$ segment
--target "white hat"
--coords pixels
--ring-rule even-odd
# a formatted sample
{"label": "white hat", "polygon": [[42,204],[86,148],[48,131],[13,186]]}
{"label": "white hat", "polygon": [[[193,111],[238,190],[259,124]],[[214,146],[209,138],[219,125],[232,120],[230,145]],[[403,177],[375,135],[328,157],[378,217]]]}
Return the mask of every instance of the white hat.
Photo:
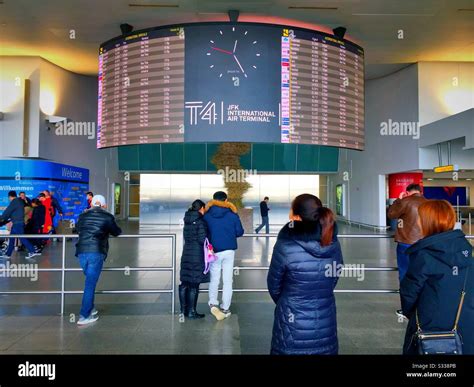
{"label": "white hat", "polygon": [[104,196],[100,195],[94,195],[91,202],[91,205],[97,207],[103,207],[106,205],[106,201]]}

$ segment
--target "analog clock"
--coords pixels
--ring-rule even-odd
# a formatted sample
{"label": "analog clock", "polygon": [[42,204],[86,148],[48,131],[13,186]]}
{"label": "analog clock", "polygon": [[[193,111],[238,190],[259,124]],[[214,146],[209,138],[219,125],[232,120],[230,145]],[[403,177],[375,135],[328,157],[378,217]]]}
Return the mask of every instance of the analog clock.
{"label": "analog clock", "polygon": [[231,81],[234,85],[238,85],[240,81],[252,78],[259,68],[260,60],[262,53],[260,49],[258,37],[253,35],[245,26],[230,26],[217,28],[213,37],[209,38],[205,45],[204,53],[206,66],[211,73],[217,78],[226,81]]}

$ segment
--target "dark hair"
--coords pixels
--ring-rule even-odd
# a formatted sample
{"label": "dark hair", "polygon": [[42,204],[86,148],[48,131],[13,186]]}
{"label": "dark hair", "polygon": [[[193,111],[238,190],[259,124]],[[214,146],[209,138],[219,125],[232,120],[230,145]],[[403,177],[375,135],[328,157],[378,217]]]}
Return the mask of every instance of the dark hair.
{"label": "dark hair", "polygon": [[205,207],[205,203],[202,200],[198,199],[194,201],[193,202],[190,207],[189,210],[199,211],[200,210],[204,207]]}
{"label": "dark hair", "polygon": [[320,199],[315,196],[311,194],[301,194],[296,197],[293,201],[291,206],[293,214],[301,217],[302,221],[317,221],[319,216],[318,211],[319,208],[322,207],[322,203]]}
{"label": "dark hair", "polygon": [[26,195],[27,194],[23,191],[22,190],[19,194],[19,195],[24,194]]}
{"label": "dark hair", "polygon": [[49,195],[51,195],[51,192],[48,190],[44,190],[44,192],[45,192]]}
{"label": "dark hair", "polygon": [[222,191],[218,191],[214,193],[213,198],[215,200],[221,201],[225,201],[227,198],[228,197],[226,193]]}
{"label": "dark hair", "polygon": [[12,191],[14,190],[8,192],[8,197],[11,197],[16,198],[17,196],[17,195],[16,191]]}
{"label": "dark hair", "polygon": [[319,222],[321,229],[321,241],[320,239],[321,246],[327,246],[333,241],[335,218],[334,214],[330,209],[323,207],[320,199],[314,195],[310,194],[300,194],[292,201],[292,210],[293,214],[301,217],[303,222]]}
{"label": "dark hair", "polygon": [[32,204],[41,205],[41,201],[39,199],[35,198],[31,200],[31,202]]}
{"label": "dark hair", "polygon": [[85,194],[87,195],[94,196],[93,192],[89,191]]}
{"label": "dark hair", "polygon": [[38,194],[38,198],[40,198],[40,197],[44,198],[47,196],[43,193],[39,193],[41,194]]}
{"label": "dark hair", "polygon": [[270,197],[266,196],[265,195],[264,200],[269,200],[269,198]]}
{"label": "dark hair", "polygon": [[416,183],[411,183],[413,184],[408,185],[406,189],[407,192],[417,191],[421,192],[422,190],[421,186],[420,185]]}

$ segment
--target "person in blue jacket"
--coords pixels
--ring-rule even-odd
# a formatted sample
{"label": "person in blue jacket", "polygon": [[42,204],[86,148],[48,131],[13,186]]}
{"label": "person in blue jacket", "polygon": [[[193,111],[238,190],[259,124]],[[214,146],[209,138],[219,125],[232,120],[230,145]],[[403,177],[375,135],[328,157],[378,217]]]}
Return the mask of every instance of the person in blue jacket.
{"label": "person in blue jacket", "polygon": [[[237,238],[242,236],[244,232],[236,207],[228,201],[226,192],[220,191],[213,194],[213,199],[206,206],[207,210],[204,216],[204,220],[209,230],[210,240],[218,259],[210,264],[209,304],[211,313],[218,320],[223,320],[231,315],[230,308],[233,291],[232,287],[235,252],[237,248]],[[223,286],[222,302],[220,306],[218,300],[218,288],[222,272]]]}
{"label": "person in blue jacket", "polygon": [[307,355],[320,354],[337,355],[338,349],[336,307],[334,291],[343,262],[341,248],[336,236],[337,230],[334,215],[330,209],[322,207],[322,203],[315,195],[303,194],[296,197],[292,203],[290,214],[290,222],[283,227],[279,233],[274,249],[267,279],[268,289],[275,304],[274,321],[271,348],[271,354],[280,355]]}
{"label": "person in blue jacket", "polygon": [[456,219],[455,211],[448,201],[441,200],[429,200],[421,205],[418,209],[419,221],[424,237],[407,250],[410,259],[410,263],[406,275],[401,283],[400,293],[403,313],[409,318],[403,349],[403,354],[418,354],[417,342],[414,336],[417,329],[415,314],[417,310],[421,329],[425,331],[448,331],[453,328],[464,282],[466,280],[465,296],[458,327],[458,331],[463,341],[463,354],[474,354],[474,271],[472,253],[472,247],[461,230],[453,230]]}

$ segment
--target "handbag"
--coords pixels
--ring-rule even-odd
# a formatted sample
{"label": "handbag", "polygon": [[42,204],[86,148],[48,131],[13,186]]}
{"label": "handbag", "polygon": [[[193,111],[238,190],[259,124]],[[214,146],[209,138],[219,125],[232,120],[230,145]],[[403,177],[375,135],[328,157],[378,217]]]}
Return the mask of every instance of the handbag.
{"label": "handbag", "polygon": [[204,260],[205,268],[203,274],[207,274],[209,272],[210,268],[210,264],[218,259],[217,255],[213,252],[213,247],[209,241],[207,237],[204,242],[203,248],[204,250]]}
{"label": "handbag", "polygon": [[469,269],[470,267],[467,269],[459,303],[455,320],[454,325],[451,331],[441,331],[435,332],[423,331],[420,325],[418,316],[418,312],[416,309],[416,319],[417,331],[415,335],[418,348],[418,354],[423,355],[434,355],[438,354],[449,355],[462,355],[463,350],[462,345],[462,338],[457,330],[457,328],[463,305],[466,292],[465,291]]}

